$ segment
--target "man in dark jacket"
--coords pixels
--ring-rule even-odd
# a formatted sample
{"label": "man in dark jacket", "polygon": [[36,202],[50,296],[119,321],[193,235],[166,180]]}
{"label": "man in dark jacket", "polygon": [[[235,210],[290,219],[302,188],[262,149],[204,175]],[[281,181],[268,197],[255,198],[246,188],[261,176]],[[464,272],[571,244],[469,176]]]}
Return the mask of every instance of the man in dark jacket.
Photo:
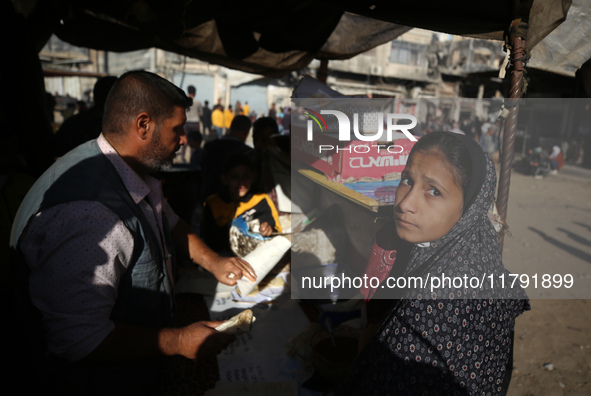
{"label": "man in dark jacket", "polygon": [[[20,298],[31,318],[38,318],[44,333],[44,353],[50,359],[45,366],[62,394],[147,394],[157,379],[163,355],[178,355],[197,360],[218,353],[233,339],[215,330],[219,322],[197,322],[181,328],[173,327],[175,257],[196,262],[215,275],[218,281],[231,285],[244,276],[254,281],[254,272],[248,263],[237,258],[224,258],[211,251],[172,210],[163,197],[160,181],[149,174],[171,165],[176,152],[186,141],[184,125],[191,100],[180,89],[161,77],[147,72],[129,72],[120,77],[112,88],[105,104],[103,134],[66,154],[38,179],[23,201],[15,218],[11,238],[11,246],[14,250],[16,274],[21,282]],[[54,389],[48,384],[42,384],[48,392]]]}

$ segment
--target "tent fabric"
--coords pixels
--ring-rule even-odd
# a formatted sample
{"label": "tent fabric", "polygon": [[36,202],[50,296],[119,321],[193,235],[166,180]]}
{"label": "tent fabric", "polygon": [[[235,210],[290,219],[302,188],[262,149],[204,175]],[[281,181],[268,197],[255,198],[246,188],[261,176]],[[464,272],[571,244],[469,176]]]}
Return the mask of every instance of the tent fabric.
{"label": "tent fabric", "polygon": [[567,19],[568,23],[564,23],[553,30],[531,51],[531,60],[527,66],[571,77],[574,77],[578,69],[587,61],[591,58],[591,23],[589,23],[589,12],[591,9],[591,0],[575,0],[568,11]]}
{"label": "tent fabric", "polygon": [[445,3],[440,0],[406,1],[371,1],[334,0],[279,2],[266,0],[247,2],[234,0],[207,2],[192,0],[31,0],[26,2],[13,1],[16,10],[26,17],[28,28],[33,31],[38,43],[44,42],[52,32],[63,40],[77,46],[119,52],[155,47],[231,68],[272,77],[278,77],[305,66],[314,59],[346,59],[394,39],[413,27],[466,36],[502,40],[512,20],[520,17],[529,21],[527,49],[531,49],[566,19],[571,0],[534,0],[519,1],[515,0],[457,0]]}

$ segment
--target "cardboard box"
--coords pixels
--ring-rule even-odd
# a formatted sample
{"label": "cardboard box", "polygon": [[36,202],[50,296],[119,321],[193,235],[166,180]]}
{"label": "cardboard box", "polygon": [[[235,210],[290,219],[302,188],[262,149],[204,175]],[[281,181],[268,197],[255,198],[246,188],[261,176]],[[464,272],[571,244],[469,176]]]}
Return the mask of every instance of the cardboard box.
{"label": "cardboard box", "polygon": [[410,152],[415,142],[410,140],[403,133],[394,133],[394,140],[390,142],[368,142],[362,141],[340,142],[336,134],[315,134],[313,141],[307,141],[305,130],[297,125],[292,125],[292,155],[294,160],[298,160],[324,173],[329,180],[344,183],[360,181],[394,180],[399,178],[399,174],[404,168]]}

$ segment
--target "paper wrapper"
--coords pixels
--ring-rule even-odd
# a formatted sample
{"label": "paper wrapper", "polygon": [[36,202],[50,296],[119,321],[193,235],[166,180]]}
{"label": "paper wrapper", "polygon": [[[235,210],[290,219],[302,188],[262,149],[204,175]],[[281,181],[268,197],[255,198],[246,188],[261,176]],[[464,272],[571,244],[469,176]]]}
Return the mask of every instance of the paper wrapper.
{"label": "paper wrapper", "polygon": [[271,240],[259,246],[253,251],[244,257],[244,260],[248,262],[254,270],[257,277],[255,282],[251,281],[244,277],[237,281],[237,292],[242,296],[247,296],[265,277],[275,266],[281,259],[291,246],[291,241],[283,236],[276,236]]}
{"label": "paper wrapper", "polygon": [[239,334],[244,333],[250,331],[252,323],[257,319],[253,315],[252,310],[248,309],[229,319],[217,327],[216,326],[216,330],[222,332],[229,334]]}

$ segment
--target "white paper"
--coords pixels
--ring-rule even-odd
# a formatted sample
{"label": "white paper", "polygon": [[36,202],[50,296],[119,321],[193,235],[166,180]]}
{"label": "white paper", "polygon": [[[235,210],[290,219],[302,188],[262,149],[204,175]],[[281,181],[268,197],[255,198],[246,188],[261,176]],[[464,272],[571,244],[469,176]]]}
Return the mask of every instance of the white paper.
{"label": "white paper", "polygon": [[215,297],[209,296],[205,296],[205,300],[208,305],[210,313],[211,320],[225,320],[231,317],[223,312],[234,310],[234,309],[241,310],[255,306],[258,303],[254,302],[243,302],[235,301],[230,294],[226,296],[216,295]]}
{"label": "white paper", "polygon": [[281,259],[291,246],[290,240],[281,236],[277,236],[265,243],[260,245],[253,251],[244,257],[243,259],[249,263],[254,270],[257,277],[257,280],[253,282],[244,277],[237,281],[237,289],[241,296],[247,296],[265,277],[275,266]]}
{"label": "white paper", "polygon": [[236,290],[231,293],[232,298],[236,301],[259,303],[267,303],[273,301],[284,293],[289,292],[289,289],[287,279],[290,276],[290,272],[282,272],[275,277],[270,283],[260,290],[256,287],[247,296],[240,295]]}

